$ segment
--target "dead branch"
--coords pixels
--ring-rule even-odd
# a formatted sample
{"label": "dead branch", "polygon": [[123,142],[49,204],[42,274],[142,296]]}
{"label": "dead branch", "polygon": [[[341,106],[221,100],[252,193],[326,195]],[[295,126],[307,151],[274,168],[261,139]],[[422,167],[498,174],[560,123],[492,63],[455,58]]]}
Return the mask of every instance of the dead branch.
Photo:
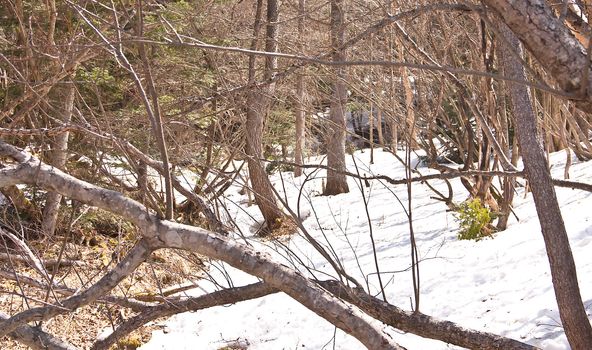
{"label": "dead branch", "polygon": [[[50,280],[49,275],[44,265],[41,260],[37,257],[27,245],[26,243],[14,234],[6,230],[0,229],[0,236],[4,236],[11,240],[26,257],[22,257],[24,261],[28,261],[35,270],[40,274],[43,279]],[[6,254],[8,259],[12,259],[12,255]]]}
{"label": "dead branch", "polygon": [[[405,184],[409,181],[414,182],[424,182],[430,180],[439,180],[450,179],[473,176],[490,177],[496,176],[503,177],[517,177],[524,178],[525,174],[523,170],[513,171],[504,171],[460,170],[446,167],[441,169],[447,171],[442,173],[419,176],[408,179],[395,179],[385,175],[366,176],[346,171],[342,172],[346,175],[353,178],[365,180],[382,180],[394,185],[398,185]],[[558,187],[570,188],[585,191],[592,192],[592,184],[589,184],[576,181],[556,179],[553,179],[553,184]],[[299,165],[293,162],[277,161],[270,161],[269,163],[283,164],[302,167],[308,169],[329,169],[328,166],[321,164],[307,164]]]}
{"label": "dead branch", "polygon": [[467,329],[449,321],[443,321],[421,313],[405,311],[395,306],[367,294],[363,290],[351,289],[336,281],[325,281],[318,283],[324,288],[330,291],[335,295],[359,307],[365,312],[379,320],[397,329],[427,338],[436,339],[448,343],[472,349],[505,350],[513,349],[518,350],[536,350],[536,347],[511,339],[490,333]]}
{"label": "dead branch", "polygon": [[[8,335],[15,340],[26,345],[35,350],[77,350],[77,348],[72,345],[67,343],[40,329],[25,325],[21,325]],[[8,320],[10,317],[0,311],[0,320]]]}
{"label": "dead branch", "polygon": [[[84,265],[86,264],[84,261],[72,260],[43,259],[39,259],[42,266],[51,269],[58,267],[67,267]],[[7,261],[10,259],[18,262],[25,263],[30,262],[30,259],[24,257],[19,255],[10,254],[4,253],[0,253],[0,261]]]}
{"label": "dead branch", "polygon": [[161,317],[168,317],[180,313],[190,311],[195,311],[221,305],[238,303],[242,301],[254,299],[280,291],[262,282],[261,282],[245,286],[226,289],[174,303],[165,303],[161,305],[147,308],[138,315],[126,321],[117,327],[114,332],[104,339],[96,341],[92,348],[94,350],[99,350],[108,349],[120,339],[147,323]]}
{"label": "dead branch", "polygon": [[[155,306],[155,304],[136,299],[122,297],[110,295],[106,295],[97,300],[102,303],[107,303],[131,309],[136,312],[139,312],[143,310],[147,307]],[[49,286],[46,284],[30,277],[11,271],[0,269],[0,277],[16,281],[43,290],[48,290]],[[54,282],[51,286],[53,292],[57,294],[68,296],[73,295],[80,291]]]}
{"label": "dead branch", "polygon": [[[538,348],[515,340],[488,333],[465,328],[448,321],[443,321],[421,313],[408,312],[390,304],[368,295],[362,290],[348,288],[339,281],[323,281],[317,283],[335,295],[357,306],[372,316],[395,328],[421,336],[472,349],[484,349],[533,350]],[[236,303],[261,297],[279,292],[279,290],[264,283],[260,282],[246,286],[228,289],[174,303],[168,303],[161,305],[147,308],[138,315],[121,324],[109,337],[96,342],[93,346],[94,350],[105,349],[134,330],[157,318],[170,316],[187,311],[195,311],[215,306]]]}
{"label": "dead branch", "polygon": [[568,188],[581,190],[585,191],[592,192],[592,184],[590,184],[574,181],[569,180],[553,179],[553,183],[555,186]]}
{"label": "dead branch", "polygon": [[[89,129],[80,125],[72,124],[66,124],[53,128],[24,129],[24,128],[15,129],[5,128],[0,128],[0,135],[24,136],[41,135],[53,135],[68,131],[76,131],[112,143],[122,151],[128,153],[135,158],[146,164],[154,169],[163,176],[166,174],[163,162],[155,160],[141,151],[129,142],[118,138],[117,136],[107,133]],[[202,198],[192,191],[183,186],[181,180],[171,172],[170,175],[173,187],[195,205],[205,217],[208,223],[210,229],[216,232],[227,235],[228,232],[224,225],[216,216]]]}
{"label": "dead branch", "polygon": [[144,302],[158,302],[169,301],[168,297],[175,294],[187,291],[193,289],[197,288],[197,285],[191,284],[185,286],[177,287],[173,287],[166,289],[161,290],[158,294],[152,293],[142,293],[134,295],[134,299]]}
{"label": "dead branch", "polygon": [[[471,170],[462,171],[460,170],[450,168],[446,168],[446,172],[415,177],[408,179],[395,179],[385,175],[365,176],[367,175],[362,176],[358,174],[346,171],[342,172],[346,175],[350,177],[365,180],[382,180],[394,185],[407,184],[408,181],[415,182],[422,182],[430,180],[443,179],[452,179],[460,177],[479,176],[496,176],[519,177],[524,177],[523,171],[493,171]],[[330,167],[322,164],[312,164],[298,165],[292,162],[276,161],[270,161],[269,163],[285,164],[287,165],[298,166],[309,169],[330,169]]]}
{"label": "dead branch", "polygon": [[403,349],[383,332],[382,327],[371,320],[357,308],[347,304],[319,287],[297,272],[274,261],[270,256],[244,244],[204,229],[161,220],[139,203],[124,196],[118,192],[104,189],[77,179],[43,163],[12,146],[0,141],[0,155],[9,156],[16,160],[25,160],[19,165],[0,169],[0,187],[18,183],[32,184],[58,192],[64,195],[122,216],[138,226],[144,237],[115,269],[111,271],[92,287],[80,294],[64,300],[61,307],[52,306],[32,309],[19,313],[6,321],[0,322],[0,337],[26,322],[47,319],[56,315],[95,301],[114,287],[126,275],[130,273],[156,248],[176,248],[190,251],[223,261],[236,268],[260,278],[289,295],[303,305],[354,337],[370,349]]}
{"label": "dead branch", "polygon": [[33,308],[20,312],[5,320],[0,321],[0,337],[6,336],[28,322],[48,320],[57,315],[67,313],[80,307],[91,303],[99,299],[105,295],[116,286],[122,280],[134,271],[141,263],[145,261],[153,250],[150,246],[149,240],[145,238],[137,243],[128,253],[122,261],[106,274],[97,282],[85,291],[70,297],[64,300],[58,305],[53,305]]}

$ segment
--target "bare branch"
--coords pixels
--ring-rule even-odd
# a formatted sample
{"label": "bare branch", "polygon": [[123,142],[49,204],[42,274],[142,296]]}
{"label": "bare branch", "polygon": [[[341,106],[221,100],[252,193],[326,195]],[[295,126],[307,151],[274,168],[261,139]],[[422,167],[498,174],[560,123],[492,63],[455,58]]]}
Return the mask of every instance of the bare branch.
{"label": "bare branch", "polygon": [[[46,259],[40,260],[40,263],[47,268],[64,267],[83,265],[85,265],[85,261],[71,260],[66,260]],[[4,253],[0,253],[0,260],[6,261],[9,259],[16,261],[25,263],[31,260],[19,255],[15,255],[9,254]]]}
{"label": "bare branch", "polygon": [[536,347],[512,339],[503,337],[490,333],[467,329],[449,321],[443,321],[418,312],[409,312],[369,295],[362,290],[351,289],[336,281],[325,281],[318,284],[343,299],[354,304],[373,317],[395,328],[427,338],[436,339],[452,344],[472,349],[527,350],[536,350]]}
{"label": "bare branch", "polygon": [[95,342],[92,348],[94,350],[99,350],[108,349],[120,339],[147,323],[161,317],[168,317],[179,313],[204,309],[219,305],[232,304],[247,300],[255,299],[270,294],[278,292],[278,290],[262,282],[241,287],[226,289],[174,303],[168,302],[158,306],[147,308],[138,315],[126,321],[117,328],[114,332],[104,339]]}
{"label": "bare branch", "polygon": [[111,290],[123,279],[133,272],[141,263],[145,261],[153,250],[148,239],[144,238],[137,243],[119,263],[96,283],[82,293],[74,295],[64,300],[58,305],[32,308],[21,312],[7,319],[0,322],[0,338],[14,331],[24,324],[33,321],[40,321],[50,319],[57,315],[69,312],[80,307],[91,303],[99,299]]}
{"label": "bare branch", "polygon": [[[215,259],[219,259],[238,269],[258,277],[287,294],[317,314],[356,338],[366,346],[373,349],[403,349],[383,333],[380,326],[370,320],[359,309],[351,307],[314,284],[298,273],[276,262],[267,254],[223,236],[204,229],[161,220],[139,203],[124,196],[119,192],[107,190],[82,181],[64,173],[58,169],[46,165],[31,156],[29,161],[15,167],[0,169],[0,187],[15,183],[25,183],[34,184],[122,216],[136,224],[144,235],[144,239],[134,248],[137,252],[131,253],[114,269],[88,290],[81,294],[67,299],[61,304],[66,308],[75,308],[95,300],[115,286],[124,277],[123,272],[129,273],[143,261],[153,248],[175,248],[192,251]],[[0,337],[24,322],[49,318],[65,310],[57,307],[34,308],[13,316],[10,320],[0,323]],[[27,158],[23,152],[19,152],[15,147],[0,141],[0,154],[15,154],[20,158]]]}
{"label": "bare branch", "polygon": [[[132,309],[134,311],[139,312],[148,307],[154,306],[155,304],[147,302],[137,299],[133,299],[111,295],[101,296],[98,302],[113,304]],[[48,290],[49,286],[45,283],[40,282],[37,280],[21,274],[19,274],[13,271],[6,271],[0,268],[0,276],[7,279],[17,281],[17,280],[21,283],[44,290]],[[52,291],[58,294],[69,296],[76,294],[78,290],[62,285],[54,283],[51,284]]]}
{"label": "bare branch", "polygon": [[[152,158],[141,151],[131,143],[116,136],[108,133],[92,130],[76,124],[65,124],[52,128],[25,129],[23,128],[16,129],[0,128],[0,135],[26,136],[41,135],[53,135],[68,131],[73,131],[82,133],[112,143],[122,151],[128,153],[132,156],[151,167],[164,176],[166,173],[163,163]],[[171,172],[170,175],[173,187],[180,193],[196,205],[198,209],[202,212],[208,222],[209,228],[216,232],[227,235],[228,232],[223,223],[217,218],[215,214],[200,196],[184,187],[180,179]]]}
{"label": "bare branch", "polygon": [[[9,334],[7,335],[15,340],[28,346],[32,349],[47,350],[76,350],[77,348],[72,345],[67,343],[40,329],[26,325],[22,325]],[[0,320],[5,320],[9,319],[9,316],[1,312],[0,313]]]}

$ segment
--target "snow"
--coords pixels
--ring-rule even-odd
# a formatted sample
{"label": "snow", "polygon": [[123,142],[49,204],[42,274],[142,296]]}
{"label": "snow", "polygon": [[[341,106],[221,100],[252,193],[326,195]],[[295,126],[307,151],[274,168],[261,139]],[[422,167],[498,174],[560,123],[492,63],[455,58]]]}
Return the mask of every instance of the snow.
{"label": "snow", "polygon": [[[464,327],[491,332],[516,339],[546,349],[569,349],[560,323],[542,236],[531,194],[524,196],[524,187],[518,187],[513,209],[520,220],[512,216],[507,230],[496,234],[495,238],[478,241],[460,241],[456,238],[458,224],[443,202],[431,199],[434,194],[425,184],[414,183],[412,189],[413,227],[420,254],[420,311],[437,318],[455,322]],[[372,294],[379,296],[379,287],[369,226],[362,193],[368,202],[369,215],[382,279],[389,303],[410,310],[414,300],[410,264],[409,224],[405,213],[407,206],[407,189],[405,185],[389,185],[385,182],[372,179],[368,188],[355,179],[349,179],[350,193],[328,197],[319,196],[325,171],[309,171],[309,182],[286,173],[272,177],[275,187],[296,212],[301,187],[300,212],[307,230],[331,255],[339,260],[349,274],[368,287]],[[235,342],[248,345],[248,349],[364,349],[363,345],[281,292],[254,300],[178,315],[167,320],[163,330],[155,331],[151,340],[141,349],[219,349]],[[233,203],[245,202],[238,184],[227,191],[226,205],[250,244],[273,255],[277,261],[320,279],[334,278],[336,274],[329,263],[299,234],[280,243],[255,239],[253,233],[258,225],[253,219],[262,220],[256,206],[240,207]],[[556,188],[577,266],[581,293],[589,315],[592,310],[592,233],[591,218],[592,196],[584,191]],[[369,165],[369,150],[356,153],[348,159],[348,170],[369,176],[382,174],[397,179],[405,177],[404,166],[391,154],[378,150],[374,151],[375,164]],[[410,349],[456,349],[452,345],[407,334],[385,326],[385,330],[400,344]],[[229,276],[234,287],[254,282],[255,278],[221,263],[217,263],[209,270],[217,283],[227,286]],[[592,162],[578,162],[576,157],[570,169],[571,180],[592,183]],[[550,156],[554,178],[563,178],[565,151]],[[458,179],[451,181],[454,192],[454,201],[458,203],[466,199],[468,194]],[[215,283],[201,279],[196,295],[216,290]],[[435,172],[422,166],[414,154],[411,161],[423,175]],[[448,190],[443,180],[434,180],[429,183],[446,195]]]}

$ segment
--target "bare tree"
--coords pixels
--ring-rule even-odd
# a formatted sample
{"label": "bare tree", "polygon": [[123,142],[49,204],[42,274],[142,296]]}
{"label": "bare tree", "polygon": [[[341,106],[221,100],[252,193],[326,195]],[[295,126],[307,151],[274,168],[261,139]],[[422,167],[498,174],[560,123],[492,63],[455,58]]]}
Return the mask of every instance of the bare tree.
{"label": "bare tree", "polygon": [[[537,137],[536,117],[533,111],[528,88],[523,85],[511,84],[509,88],[515,122],[517,136],[527,176],[533,195],[547,251],[551,270],[551,274],[563,327],[572,349],[587,349],[592,343],[592,328],[583,304],[579,288],[576,270],[567,234],[560,210],[543,148]],[[527,77],[521,64],[522,49],[515,35],[506,27],[502,25],[502,32],[509,45],[505,47],[503,54],[505,73],[510,77],[525,81]]]}
{"label": "bare tree", "polygon": [[[297,75],[296,88],[296,113],[295,120],[296,136],[294,154],[295,162],[297,165],[294,169],[294,176],[298,177],[302,175],[302,169],[299,165],[303,165],[303,152],[305,144],[306,135],[305,128],[305,104],[304,75],[302,71]],[[300,52],[304,52],[304,42],[303,38],[304,34],[304,18],[305,14],[306,0],[298,0],[298,34],[300,37],[299,48]]]}
{"label": "bare tree", "polygon": [[[141,230],[142,236],[118,263],[102,277],[82,290],[73,290],[54,285],[54,290],[65,296],[57,305],[45,304],[19,312],[9,317],[0,314],[0,337],[8,335],[29,345],[30,329],[25,325],[29,322],[49,320],[95,302],[105,301],[125,305],[137,311],[138,315],[121,324],[109,338],[95,341],[94,349],[104,349],[117,340],[117,336],[128,333],[155,318],[259,297],[278,291],[284,292],[317,314],[356,338],[369,349],[404,349],[384,333],[383,326],[368,318],[368,314],[391,326],[426,337],[441,340],[462,346],[473,347],[483,346],[493,349],[514,349],[535,350],[532,346],[484,332],[478,332],[460,327],[451,322],[434,319],[424,314],[407,312],[375,298],[357,289],[351,289],[337,281],[311,281],[300,273],[274,261],[269,255],[232,239],[197,227],[179,224],[159,218],[140,204],[115,191],[105,189],[80,180],[41,162],[37,159],[13,146],[0,141],[0,156],[12,159],[15,163],[0,169],[0,187],[22,184],[34,184],[43,188],[55,190],[65,196],[118,214],[137,225]],[[137,300],[112,296],[111,292],[125,277],[130,275],[156,251],[167,247],[190,251],[219,260],[260,278],[265,282],[213,293],[200,297],[183,300],[168,299],[157,305],[141,303]],[[53,338],[52,343],[55,349],[72,349],[70,345]],[[42,282],[20,276],[23,282],[43,286]],[[43,337],[52,337],[44,333]]]}
{"label": "bare tree", "polygon": [[[0,314],[0,334],[40,348],[38,339],[48,339],[48,346],[61,349],[73,347],[52,338],[51,329],[38,330],[25,324],[35,321],[45,321],[88,304],[101,303],[133,310],[135,315],[116,326],[113,335],[92,345],[97,349],[106,348],[153,318],[254,298],[281,290],[374,350],[399,348],[376,321],[400,330],[470,348],[531,349],[528,345],[486,333],[476,332],[416,312],[407,312],[337,281],[316,281],[233,239],[219,217],[226,209],[220,199],[242,171],[228,167],[242,150],[246,153],[253,191],[269,230],[282,224],[283,216],[265,169],[262,150],[272,106],[286,107],[280,98],[292,92],[293,86],[283,88],[280,82],[296,75],[296,117],[295,160],[296,172],[315,165],[303,165],[304,117],[304,73],[326,65],[331,72],[328,147],[327,185],[325,195],[348,192],[347,177],[396,185],[461,177],[471,194],[491,197],[495,192],[494,176],[508,178],[507,185],[525,173],[514,169],[517,151],[510,152],[509,122],[504,122],[506,92],[498,78],[531,83],[532,78],[554,76],[563,91],[554,90],[553,99],[512,84],[513,112],[522,122],[517,129],[528,177],[539,186],[533,188],[541,218],[562,320],[573,348],[583,348],[590,339],[589,325],[581,304],[573,261],[551,187],[556,185],[590,190],[590,185],[550,179],[540,146],[533,140],[535,129],[547,133],[547,152],[571,145],[584,157],[590,154],[588,116],[573,107],[591,110],[585,36],[576,40],[543,3],[487,0],[488,8],[456,4],[433,4],[387,3],[330,1],[331,51],[323,47],[304,47],[303,34],[321,42],[327,35],[326,12],[307,10],[305,0],[291,1],[279,21],[277,0],[257,0],[254,29],[251,2],[167,2],[166,7],[138,0],[135,12],[121,2],[45,1],[45,17],[33,13],[43,6],[31,6],[31,0],[2,0],[15,22],[0,25],[0,41],[2,69],[0,76],[0,134],[7,143],[47,151],[47,140],[69,140],[63,135],[79,133],[70,140],[70,164],[60,168],[51,154],[67,150],[53,145],[49,156],[41,161],[24,151],[0,142],[0,188],[20,210],[36,211],[34,193],[50,193],[48,203],[60,203],[52,193],[116,213],[137,230],[126,249],[106,252],[114,261],[103,269],[104,278],[82,278],[75,288],[44,278],[40,282],[17,271],[0,270],[0,276],[53,296],[41,302],[22,291],[20,300],[33,304],[10,315]],[[392,126],[394,149],[398,137],[414,147],[426,147],[433,166],[447,172],[415,177],[410,167],[404,180],[348,173],[345,166],[345,113],[348,89]],[[262,282],[249,286],[230,288],[196,298],[172,297],[162,292],[149,302],[114,291],[160,248],[220,260],[259,278]],[[515,55],[505,55],[508,72],[500,77],[489,65],[494,54],[494,35],[486,12],[497,9],[549,73],[532,62],[533,75],[527,77]],[[56,104],[52,100],[75,73],[77,80],[76,106],[83,113],[62,113],[71,105],[68,97]],[[110,77],[109,84],[125,86],[114,96],[106,96],[111,85],[84,91],[91,83],[77,75],[82,71]],[[172,216],[172,188],[182,194],[201,215],[187,220],[183,210]],[[53,252],[44,259],[23,255],[13,260],[19,263],[35,260],[34,266],[77,267],[76,261],[56,259]],[[74,40],[67,40],[61,17],[64,8],[83,19]],[[466,165],[461,171],[436,164],[443,148],[435,148],[433,138],[449,151],[459,152],[455,160]],[[202,175],[197,184],[188,182],[172,169],[179,160]],[[165,196],[158,192],[149,179],[151,173],[165,177]],[[103,157],[126,171],[132,181],[104,167]],[[338,275],[357,284],[328,253],[324,259],[337,266]],[[542,40],[552,42],[555,54],[547,55],[539,47]],[[203,24],[191,20],[196,8],[204,9]],[[247,128],[237,128],[237,115],[246,112]],[[346,28],[357,35],[345,41],[345,17],[353,19]],[[437,197],[452,207],[452,189],[447,197],[439,192]],[[77,54],[67,57],[60,51],[71,44]],[[511,195],[502,204],[507,218],[511,209]],[[545,115],[544,123],[535,124],[532,113]],[[351,79],[346,73],[364,72],[361,79]],[[145,130],[151,127],[156,140],[147,140]],[[525,14],[532,14],[535,24],[525,23]],[[321,111],[327,104],[324,100],[312,108]],[[78,157],[92,167],[76,166]],[[249,49],[240,47],[245,39],[252,41]],[[466,44],[481,41],[481,50]],[[247,58],[249,66],[247,85],[244,77]],[[181,140],[171,125],[183,130]],[[253,29],[253,36],[245,38],[247,28]],[[512,186],[506,186],[503,195],[512,193]],[[0,257],[12,259],[8,249]],[[462,16],[449,16],[450,11],[459,11]],[[278,39],[283,50],[296,52],[279,53]],[[278,21],[285,29],[278,36]],[[142,64],[141,75],[133,71]],[[353,59],[346,61],[346,48]],[[560,94],[573,101],[560,101]],[[138,111],[149,118],[136,118]],[[110,53],[98,57],[95,51]],[[392,33],[386,41],[382,33]],[[236,134],[245,132],[246,140]]]}
{"label": "bare tree", "polygon": [[[59,193],[49,191],[43,213],[42,227],[45,234],[49,236],[53,235],[57,225],[61,196]],[[55,137],[51,142],[52,148],[48,163],[62,170],[66,165],[68,150],[69,131],[65,131]],[[76,88],[71,81],[66,88],[58,89],[61,92],[56,95],[60,101],[63,99],[63,106],[55,109],[57,113],[57,119],[66,124],[70,122],[74,105]]]}
{"label": "bare tree", "polygon": [[[275,90],[275,84],[271,83],[260,89],[254,89],[248,92],[247,100],[246,142],[245,151],[248,157],[248,163],[250,178],[256,202],[265,220],[266,228],[272,230],[280,227],[283,215],[276,202],[275,196],[271,188],[271,184],[261,161],[262,155],[262,138],[265,120],[270,104],[271,97]],[[278,16],[278,5],[277,0],[267,0],[267,19],[265,48],[267,52],[277,52]],[[252,40],[251,49],[257,49],[257,39],[261,25],[262,0],[257,1],[256,17],[254,27],[254,36]],[[277,57],[267,55],[265,63],[265,79],[272,79],[277,69]],[[249,83],[255,85],[256,56],[251,55],[249,59]]]}
{"label": "bare tree", "polygon": [[[347,97],[346,85],[344,81],[345,77],[345,68],[341,67],[336,67],[332,79],[332,92],[329,116],[330,125],[328,134],[326,135],[327,151],[327,163],[329,167],[327,171],[327,181],[324,193],[326,195],[333,195],[350,192],[345,174],[345,143],[346,127],[345,112]],[[331,10],[331,47],[332,51],[331,56],[334,62],[345,61],[345,49],[343,48],[345,31],[345,17],[344,0],[333,0],[330,2]]]}

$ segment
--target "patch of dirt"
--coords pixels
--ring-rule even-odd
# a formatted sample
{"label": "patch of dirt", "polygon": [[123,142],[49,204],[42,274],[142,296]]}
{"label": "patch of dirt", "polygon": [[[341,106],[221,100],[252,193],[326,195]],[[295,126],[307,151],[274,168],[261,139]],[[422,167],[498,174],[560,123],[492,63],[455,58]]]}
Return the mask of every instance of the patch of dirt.
{"label": "patch of dirt", "polygon": [[[48,274],[55,283],[76,291],[85,289],[98,280],[119,262],[140,237],[134,228],[125,223],[96,219],[101,221],[99,225],[93,226],[84,221],[82,226],[74,226],[72,231],[80,229],[82,235],[95,239],[96,244],[90,245],[83,240],[71,239],[73,235],[60,233],[51,238],[43,237],[27,243],[34,254],[44,261],[60,259],[75,262],[69,266],[62,266],[56,271],[48,270]],[[190,281],[201,279],[206,268],[202,259],[194,253],[169,249],[163,249],[156,252],[131,275],[126,278],[112,291],[111,295],[153,302],[160,302],[163,296],[193,288],[193,286],[178,289],[179,285],[190,285]],[[42,324],[43,329],[62,340],[68,342],[81,349],[89,348],[104,331],[117,325],[135,315],[132,310],[114,304],[98,302],[78,309],[73,312],[58,316]],[[59,305],[59,301],[68,296],[32,285],[24,278],[18,281],[0,276],[0,311],[12,315],[30,308],[51,304]],[[0,258],[0,271],[10,275],[14,271],[20,275],[47,285],[47,280],[32,265],[26,255],[19,254],[23,258],[17,259]],[[160,327],[156,321],[131,334],[116,349],[133,349],[149,340],[152,332]],[[0,341],[0,349],[26,349],[26,347],[5,336]],[[0,253],[17,254],[14,249],[7,250],[0,236]],[[100,226],[100,230],[92,229]]]}

